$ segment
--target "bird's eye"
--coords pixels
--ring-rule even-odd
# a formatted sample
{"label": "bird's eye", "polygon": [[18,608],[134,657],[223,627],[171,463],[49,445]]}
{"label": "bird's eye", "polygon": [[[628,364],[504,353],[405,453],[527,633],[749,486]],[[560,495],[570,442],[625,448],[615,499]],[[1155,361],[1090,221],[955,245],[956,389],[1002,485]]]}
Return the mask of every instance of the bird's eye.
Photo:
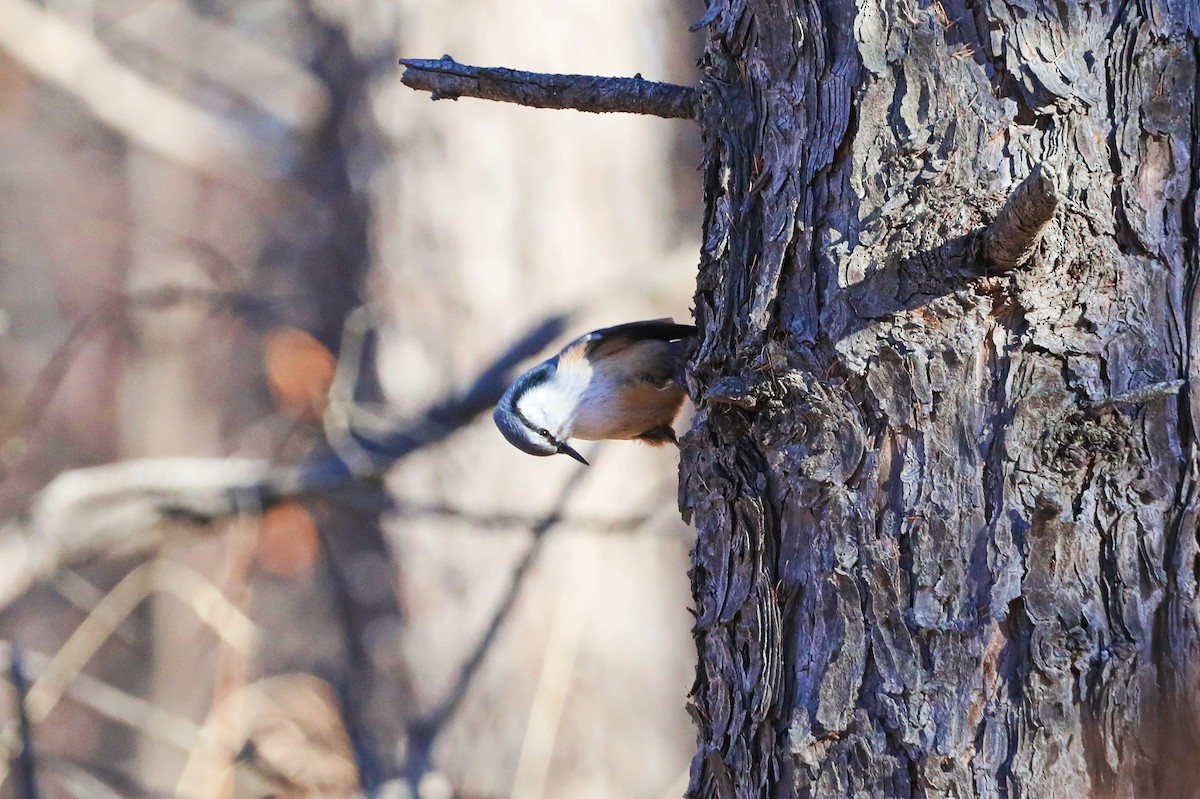
{"label": "bird's eye", "polygon": [[541,436],[546,438],[550,438],[550,434],[548,430],[544,428],[538,428],[537,433]]}

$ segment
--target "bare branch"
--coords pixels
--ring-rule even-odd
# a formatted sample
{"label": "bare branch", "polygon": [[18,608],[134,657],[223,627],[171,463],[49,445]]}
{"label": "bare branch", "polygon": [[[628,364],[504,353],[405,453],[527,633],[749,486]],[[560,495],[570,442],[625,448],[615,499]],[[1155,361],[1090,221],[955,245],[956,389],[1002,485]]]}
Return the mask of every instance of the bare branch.
{"label": "bare branch", "polygon": [[167,526],[176,529],[181,525],[163,525],[165,521],[206,521],[237,513],[239,498],[253,496],[269,471],[267,462],[241,459],[164,458],[129,461],[68,471],[58,476],[40,492],[25,520],[7,524],[0,539],[0,558],[8,565],[0,574],[0,607],[5,607],[31,585],[64,567],[97,556],[118,556],[144,551],[163,543]]}
{"label": "bare branch", "polygon": [[[249,652],[258,634],[252,622],[201,575],[182,565],[160,558],[135,568],[111,591],[40,670],[41,674],[24,696],[24,706],[32,724],[41,723],[74,685],[81,693],[73,697],[104,715],[136,726],[187,749],[190,730],[147,703],[133,707],[98,682],[89,680],[82,670],[116,628],[152,593],[165,592],[180,597],[225,642],[241,651]],[[10,759],[6,756],[18,743],[6,728],[0,736],[0,786],[7,780]],[[12,597],[5,595],[5,604]]]}
{"label": "bare branch", "polygon": [[1040,162],[1030,174],[1011,194],[997,217],[984,233],[984,256],[996,266],[1005,271],[1020,267],[1028,261],[1039,242],[1045,225],[1051,220],[1061,199],[1058,178],[1048,165]]}
{"label": "bare branch", "polygon": [[138,566],[121,581],[73,632],[48,663],[29,691],[27,701],[29,716],[35,724],[43,721],[59,701],[69,686],[119,625],[151,594],[162,592],[178,597],[226,644],[245,654],[252,651],[259,634],[252,621],[201,574],[181,564],[165,559],[156,559]]}
{"label": "bare branch", "polygon": [[[123,799],[123,795],[117,792],[94,773],[95,768],[84,768],[72,762],[62,759],[56,758],[51,763],[63,785],[75,797],[91,799]],[[150,796],[144,792],[141,796]]]}
{"label": "bare branch", "polygon": [[596,113],[620,112],[652,115],[667,118],[696,119],[698,106],[696,90],[690,87],[644,80],[640,75],[630,78],[623,78],[537,73],[501,68],[476,67],[457,63],[448,54],[437,60],[401,59],[399,63],[406,67],[401,81],[411,88],[431,92],[434,100],[467,96],[542,108],[571,109]]}
{"label": "bare branch", "polygon": [[[355,479],[368,479],[381,476],[397,461],[418,450],[442,440],[493,407],[507,388],[516,367],[527,358],[539,352],[566,329],[567,316],[554,316],[534,327],[484,370],[462,394],[451,396],[433,404],[416,418],[402,422],[388,420],[380,429],[368,429],[360,414],[341,435],[353,436],[357,451],[351,464],[334,452],[318,452],[302,466],[273,470],[263,482],[257,500],[267,506],[283,499],[308,495],[333,488]],[[341,453],[350,449],[343,444],[337,448]]]}

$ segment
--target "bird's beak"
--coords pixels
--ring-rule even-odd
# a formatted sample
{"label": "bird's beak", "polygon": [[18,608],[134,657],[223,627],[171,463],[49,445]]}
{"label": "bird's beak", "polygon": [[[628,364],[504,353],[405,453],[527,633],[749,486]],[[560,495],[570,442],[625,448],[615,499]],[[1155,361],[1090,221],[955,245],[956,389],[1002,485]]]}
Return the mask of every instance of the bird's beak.
{"label": "bird's beak", "polygon": [[587,460],[580,455],[576,450],[564,442],[558,444],[558,452],[561,454],[567,454],[579,462],[585,465],[590,465]]}

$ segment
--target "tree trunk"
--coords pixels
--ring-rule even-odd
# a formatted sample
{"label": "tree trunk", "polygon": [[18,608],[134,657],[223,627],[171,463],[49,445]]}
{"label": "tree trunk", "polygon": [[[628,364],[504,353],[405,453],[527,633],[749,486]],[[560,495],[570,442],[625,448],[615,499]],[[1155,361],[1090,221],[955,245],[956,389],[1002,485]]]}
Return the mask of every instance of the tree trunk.
{"label": "tree trunk", "polygon": [[[1200,8],[1191,0],[1130,2],[797,0],[714,1],[702,86],[707,214],[696,302],[702,341],[688,376],[699,414],[683,445],[681,505],[697,527],[692,573],[699,665],[692,698],[700,735],[688,797],[897,796],[1198,797],[1196,447],[1200,405],[1192,396],[1200,242],[1197,235],[1198,131],[1196,100]],[[1044,230],[1028,219],[1058,206]],[[1022,193],[1004,202],[1037,169]]]}

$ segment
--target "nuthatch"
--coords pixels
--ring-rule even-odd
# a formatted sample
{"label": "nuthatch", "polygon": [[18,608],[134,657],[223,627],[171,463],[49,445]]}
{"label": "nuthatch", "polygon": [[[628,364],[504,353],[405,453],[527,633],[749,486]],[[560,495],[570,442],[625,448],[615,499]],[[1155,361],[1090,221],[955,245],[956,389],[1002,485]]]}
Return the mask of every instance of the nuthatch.
{"label": "nuthatch", "polygon": [[686,395],[680,384],[689,338],[696,336],[696,327],[663,319],[630,323],[593,331],[569,343],[559,354],[527,371],[510,386],[495,408],[493,420],[508,441],[528,454],[543,456],[565,453],[584,464],[588,462],[566,442],[571,437],[587,440],[612,439],[638,439],[654,446],[676,441],[672,423]]}

